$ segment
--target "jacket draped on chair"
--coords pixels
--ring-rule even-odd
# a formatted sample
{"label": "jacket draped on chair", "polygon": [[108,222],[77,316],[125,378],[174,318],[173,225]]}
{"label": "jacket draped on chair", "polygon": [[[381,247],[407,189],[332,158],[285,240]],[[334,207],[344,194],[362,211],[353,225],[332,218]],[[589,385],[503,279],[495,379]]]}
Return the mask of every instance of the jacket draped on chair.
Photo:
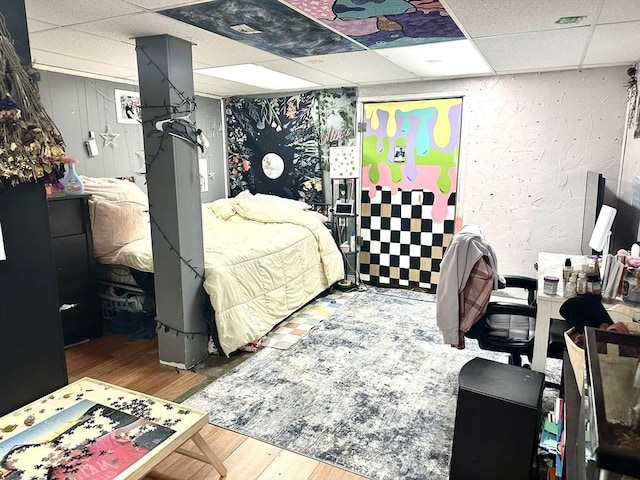
{"label": "jacket draped on chair", "polygon": [[465,225],[453,238],[452,242],[446,250],[440,266],[439,284],[436,292],[437,324],[443,335],[444,343],[460,348],[464,348],[464,335],[486,312],[492,290],[497,289],[500,279],[497,268],[497,259],[493,249],[486,240],[479,225]]}

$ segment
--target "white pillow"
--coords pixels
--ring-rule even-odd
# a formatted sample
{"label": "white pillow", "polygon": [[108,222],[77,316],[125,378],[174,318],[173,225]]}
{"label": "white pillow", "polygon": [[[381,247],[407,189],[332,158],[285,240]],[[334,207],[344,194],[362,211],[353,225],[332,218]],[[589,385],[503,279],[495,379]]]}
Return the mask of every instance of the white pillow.
{"label": "white pillow", "polygon": [[148,206],[136,202],[126,201],[93,200],[89,199],[89,204],[94,252],[94,257],[102,257],[113,253],[127,244],[150,236],[150,224]]}
{"label": "white pillow", "polygon": [[80,176],[84,186],[85,193],[90,194],[89,204],[94,252],[94,256],[99,257],[111,254],[129,243],[150,236],[150,223],[148,199],[145,193],[133,183],[126,180]]}

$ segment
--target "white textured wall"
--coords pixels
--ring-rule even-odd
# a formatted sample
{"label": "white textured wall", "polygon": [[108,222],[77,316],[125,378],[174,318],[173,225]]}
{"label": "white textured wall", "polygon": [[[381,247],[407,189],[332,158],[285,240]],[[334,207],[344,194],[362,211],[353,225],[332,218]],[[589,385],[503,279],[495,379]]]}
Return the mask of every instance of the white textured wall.
{"label": "white textured wall", "polygon": [[580,252],[586,173],[590,170],[602,173],[607,180],[607,186],[615,191],[621,158],[621,145],[626,107],[626,67],[607,68],[426,82],[359,88],[359,96],[364,99],[405,97],[424,98],[454,94],[463,95],[463,125],[460,160],[458,216],[462,216],[463,223],[476,223],[480,225],[497,252],[501,273],[532,274],[538,251],[565,252]]}

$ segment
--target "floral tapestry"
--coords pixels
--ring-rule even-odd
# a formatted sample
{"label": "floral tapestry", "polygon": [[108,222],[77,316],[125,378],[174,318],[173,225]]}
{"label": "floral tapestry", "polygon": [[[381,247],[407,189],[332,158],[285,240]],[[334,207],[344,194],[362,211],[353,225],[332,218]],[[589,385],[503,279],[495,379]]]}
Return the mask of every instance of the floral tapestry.
{"label": "floral tapestry", "polygon": [[230,98],[225,101],[228,143],[228,161],[231,195],[234,196],[244,190],[248,190],[252,193],[264,193],[314,203],[322,202],[322,180],[318,142],[318,131],[314,120],[315,98],[311,92],[297,95],[277,98]]}

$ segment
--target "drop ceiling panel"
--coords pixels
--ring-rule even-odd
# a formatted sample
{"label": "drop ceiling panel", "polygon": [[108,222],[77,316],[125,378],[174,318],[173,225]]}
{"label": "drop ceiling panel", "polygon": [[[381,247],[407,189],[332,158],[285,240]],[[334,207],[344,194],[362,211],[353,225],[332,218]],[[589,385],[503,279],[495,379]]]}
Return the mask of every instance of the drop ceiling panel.
{"label": "drop ceiling panel", "polygon": [[58,27],[57,25],[50,23],[44,22],[30,18],[28,18],[28,29],[31,33],[50,29]]}
{"label": "drop ceiling panel", "polygon": [[374,51],[363,51],[328,55],[313,57],[305,57],[294,60],[299,63],[323,71],[328,74],[358,84],[365,84],[375,80],[381,83],[406,80],[417,80],[416,76],[391,62]]}
{"label": "drop ceiling panel", "polygon": [[63,26],[109,18],[119,15],[127,15],[142,11],[141,8],[130,4],[122,0],[83,0],[80,2],[77,0],[26,0],[25,4],[28,18],[57,24]]}
{"label": "drop ceiling panel", "polygon": [[92,60],[63,55],[56,53],[32,48],[31,50],[33,61],[39,68],[50,69],[47,67],[56,67],[62,69],[72,70],[76,72],[84,72],[109,77],[116,78],[120,77],[125,79],[134,77],[137,82],[137,72],[135,69],[111,65],[111,64],[97,62]]}
{"label": "drop ceiling panel", "polygon": [[578,27],[572,29],[485,38],[475,40],[476,45],[485,58],[497,73],[505,73],[546,70],[564,68],[578,68],[583,48],[587,40],[590,27]]}
{"label": "drop ceiling panel", "polygon": [[463,27],[472,38],[560,29],[566,29],[568,25],[561,25],[553,23],[561,17],[587,15],[580,26],[588,25],[594,21],[593,16],[601,0],[541,0],[533,1],[523,0],[507,2],[503,0],[441,0],[446,8]]}
{"label": "drop ceiling panel", "polygon": [[588,66],[600,64],[631,64],[640,60],[640,21],[619,24],[599,25],[596,28],[585,57],[584,65]]}
{"label": "drop ceiling panel", "polygon": [[605,0],[602,11],[598,20],[598,24],[634,21],[640,21],[640,1],[636,0]]}
{"label": "drop ceiling panel", "polygon": [[469,40],[459,40],[450,42],[441,42],[407,47],[393,48],[381,50],[380,53],[391,61],[420,77],[429,78],[465,76],[494,73]]}
{"label": "drop ceiling panel", "polygon": [[198,89],[211,94],[224,96],[228,94],[235,95],[243,95],[264,94],[269,92],[261,88],[249,85],[246,85],[195,73],[194,76],[194,84],[198,85]]}
{"label": "drop ceiling panel", "polygon": [[133,45],[65,28],[38,32],[30,35],[31,48],[52,52],[98,62],[111,64],[115,67],[137,68],[135,47]]}
{"label": "drop ceiling panel", "polygon": [[202,94],[205,95],[211,95],[221,97],[239,96],[242,95],[242,92],[236,89],[226,88],[218,86],[212,86],[201,83],[194,79],[194,91],[196,95]]}
{"label": "drop ceiling panel", "polygon": [[276,55],[233,41],[222,36],[211,33],[194,26],[180,22],[159,14],[149,12],[111,20],[105,20],[73,27],[78,30],[107,38],[113,38],[135,45],[135,38],[143,36],[167,34],[193,43],[193,59],[208,66],[219,66],[279,59]]}
{"label": "drop ceiling panel", "polygon": [[347,81],[341,77],[335,76],[329,74],[321,68],[312,68],[309,66],[290,60],[275,60],[277,61],[262,62],[258,65],[295,76],[299,78],[323,85],[334,85],[347,86]]}
{"label": "drop ceiling panel", "polygon": [[202,2],[204,0],[125,0],[129,3],[151,10],[155,10],[172,7],[187,5],[198,3]]}
{"label": "drop ceiling panel", "polygon": [[344,37],[322,26],[313,20],[277,0],[211,0],[194,6],[163,10],[158,12],[168,16],[266,51],[270,51],[286,58],[362,50],[362,48]]}

